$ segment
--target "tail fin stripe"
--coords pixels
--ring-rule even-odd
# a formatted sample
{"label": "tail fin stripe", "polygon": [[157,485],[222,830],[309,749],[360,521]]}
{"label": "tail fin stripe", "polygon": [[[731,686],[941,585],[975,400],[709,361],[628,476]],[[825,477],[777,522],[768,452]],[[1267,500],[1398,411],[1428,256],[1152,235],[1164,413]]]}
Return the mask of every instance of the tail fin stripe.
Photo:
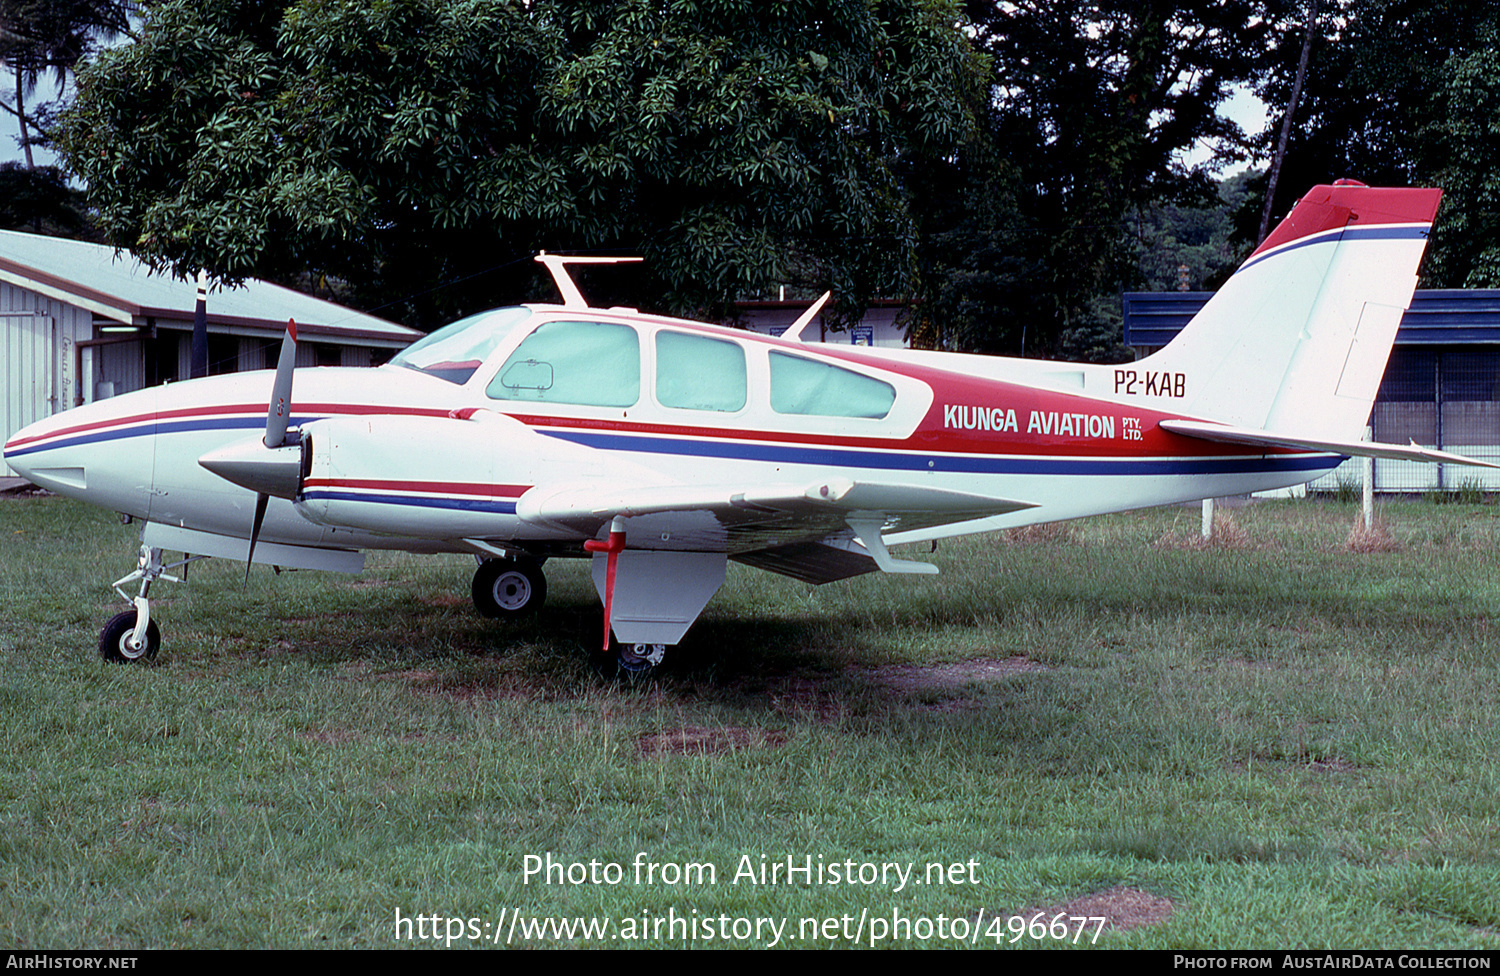
{"label": "tail fin stripe", "polygon": [[1277,248],[1254,255],[1239,268],[1240,272],[1267,259],[1291,252],[1302,247],[1343,240],[1424,240],[1428,235],[1430,224],[1395,225],[1352,226],[1299,239]]}

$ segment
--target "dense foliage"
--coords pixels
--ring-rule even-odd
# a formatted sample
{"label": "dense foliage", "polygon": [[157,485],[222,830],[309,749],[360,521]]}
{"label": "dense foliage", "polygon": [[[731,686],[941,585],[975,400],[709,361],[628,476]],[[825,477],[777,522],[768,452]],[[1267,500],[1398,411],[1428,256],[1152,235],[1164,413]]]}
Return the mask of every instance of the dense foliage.
{"label": "dense foliage", "polygon": [[962,96],[978,84],[974,57],[948,4],[934,0],[784,0],[780,2],[605,0],[186,0],[152,6],[140,42],[108,53],[81,78],[81,94],[57,136],[72,168],[88,182],[107,235],[157,266],[187,274],[202,266],[223,277],[290,277],[312,268],[360,285],[365,301],[443,286],[403,310],[407,319],[426,322],[496,300],[497,283],[482,273],[537,250],[601,249],[643,254],[649,270],[624,297],[679,311],[719,312],[742,293],[788,280],[795,265],[811,284],[832,286],[849,309],[874,294],[904,293],[912,287],[914,234],[893,164],[947,154],[971,125]]}
{"label": "dense foliage", "polygon": [[[331,283],[340,298],[425,327],[474,308],[545,294],[528,259],[538,248],[643,254],[644,266],[587,281],[593,299],[710,316],[788,284],[799,297],[832,287],[846,317],[872,297],[908,299],[915,342],[949,348],[1097,359],[1119,358],[1118,292],[1123,288],[1212,287],[1257,241],[1268,181],[1255,169],[1216,185],[1223,163],[1270,160],[1279,168],[1272,217],[1314,184],[1349,176],[1372,183],[1444,185],[1448,195],[1423,276],[1426,286],[1500,286],[1500,12],[1485,0],[1028,0],[677,0],[171,0],[148,5],[138,42],[108,51],[82,76],[78,102],[53,131],[108,237],[165,270]],[[1242,132],[1223,112],[1228,93],[1255,90],[1270,110],[1265,132]],[[40,0],[0,0],[0,10],[46,8]],[[58,8],[110,7],[101,0],[69,0]],[[1277,139],[1289,114],[1285,153]]]}
{"label": "dense foliage", "polygon": [[[1486,0],[1361,0],[1338,3],[1322,0],[1307,77],[1273,210],[1284,213],[1309,184],[1348,176],[1374,184],[1443,186],[1445,199],[1422,276],[1425,287],[1500,287],[1500,112],[1500,8]],[[1260,89],[1271,105],[1284,103],[1292,83],[1297,43],[1294,24],[1277,45],[1279,51]]]}
{"label": "dense foliage", "polygon": [[1209,203],[1213,191],[1205,173],[1183,169],[1177,158],[1205,140],[1231,153],[1243,135],[1218,110],[1232,86],[1253,76],[1263,52],[1266,29],[1252,0],[1200,0],[1174,3],[1103,0],[1084,4],[1054,0],[1017,4],[974,1],[967,4],[977,44],[990,58],[990,99],[984,110],[984,144],[971,147],[958,164],[965,184],[957,200],[944,201],[948,180],[924,185],[925,287],[921,313],[934,324],[931,340],[940,345],[993,350],[1063,352],[1099,359],[1119,354],[1117,324],[1100,317],[1101,295],[1113,300],[1120,283],[1132,276],[1138,250],[1127,217],[1157,201]]}
{"label": "dense foliage", "polygon": [[54,167],[28,167],[16,162],[0,163],[0,229],[23,231],[70,238],[93,238],[93,231],[86,218],[80,192],[70,187],[62,173]]}

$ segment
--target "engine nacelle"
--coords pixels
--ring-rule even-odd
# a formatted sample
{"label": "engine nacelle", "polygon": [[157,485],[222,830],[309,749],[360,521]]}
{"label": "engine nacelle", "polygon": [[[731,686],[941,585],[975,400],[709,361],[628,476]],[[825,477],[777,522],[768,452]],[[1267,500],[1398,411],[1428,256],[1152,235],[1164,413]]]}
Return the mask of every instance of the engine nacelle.
{"label": "engine nacelle", "polygon": [[487,410],[446,417],[396,415],[348,416],[323,419],[302,425],[303,468],[297,510],[312,522],[397,536],[457,539],[512,539],[521,521],[516,514],[516,500],[538,482],[600,477],[604,461],[595,450],[537,433],[516,420]]}

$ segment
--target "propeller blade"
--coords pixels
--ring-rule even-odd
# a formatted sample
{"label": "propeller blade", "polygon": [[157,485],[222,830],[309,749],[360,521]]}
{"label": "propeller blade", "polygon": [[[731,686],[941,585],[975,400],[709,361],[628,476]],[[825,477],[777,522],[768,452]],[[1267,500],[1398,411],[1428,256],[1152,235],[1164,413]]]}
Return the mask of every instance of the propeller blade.
{"label": "propeller blade", "polygon": [[264,493],[257,493],[256,505],[247,555],[245,582],[248,583],[255,548],[262,526],[270,496]]}
{"label": "propeller blade", "polygon": [[[268,411],[266,427],[263,443],[267,448],[276,449],[287,444],[287,432],[291,411],[291,393],[296,354],[296,324],[290,318],[279,354]],[[246,582],[248,582],[254,551],[263,523],[270,495],[258,490],[246,562]]]}
{"label": "propeller blade", "polygon": [[284,445],[291,411],[291,395],[297,343],[295,321],[289,318],[287,330],[279,354],[269,407],[264,442],[267,447],[276,448]]}

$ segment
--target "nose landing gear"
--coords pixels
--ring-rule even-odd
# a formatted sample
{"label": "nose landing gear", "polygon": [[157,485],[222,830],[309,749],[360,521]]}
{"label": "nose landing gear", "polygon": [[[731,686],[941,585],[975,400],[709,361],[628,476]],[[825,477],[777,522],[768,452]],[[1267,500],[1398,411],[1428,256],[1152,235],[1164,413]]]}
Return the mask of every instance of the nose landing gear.
{"label": "nose landing gear", "polygon": [[103,660],[112,663],[144,663],[154,658],[160,647],[161,640],[159,628],[155,620],[148,620],[144,640],[138,640],[135,635],[138,622],[138,612],[133,609],[115,615],[105,626],[100,637],[99,652]]}
{"label": "nose landing gear", "polygon": [[[140,548],[137,569],[112,585],[118,594],[135,607],[112,617],[101,632],[99,650],[101,657],[110,663],[142,663],[150,661],[160,649],[161,639],[159,627],[151,618],[149,596],[152,584],[158,579],[181,583],[181,577],[171,575],[165,570],[176,569],[207,556],[186,556],[183,560],[167,565],[162,562],[162,549],[142,544]],[[141,582],[136,597],[131,597],[120,587],[136,580]]]}

